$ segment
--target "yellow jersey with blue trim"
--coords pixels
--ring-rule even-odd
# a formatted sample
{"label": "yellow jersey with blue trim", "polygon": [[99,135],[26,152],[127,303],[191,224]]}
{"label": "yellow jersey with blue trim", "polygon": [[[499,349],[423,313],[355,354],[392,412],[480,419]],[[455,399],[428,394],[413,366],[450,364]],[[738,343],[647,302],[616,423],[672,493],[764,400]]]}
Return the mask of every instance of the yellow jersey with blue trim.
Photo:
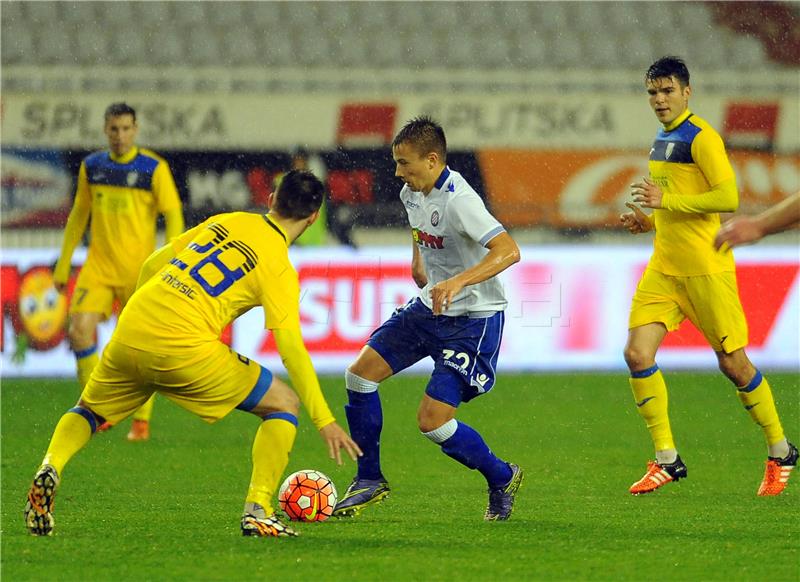
{"label": "yellow jersey with blue trim", "polygon": [[90,270],[97,282],[113,286],[134,285],[142,264],[156,246],[156,219],[158,214],[181,207],[181,202],[172,174],[166,161],[150,150],[135,147],[124,156],[115,157],[108,151],[95,152],[84,159],[80,166],[76,196],[83,198],[79,202],[91,205],[91,237],[84,269]]}
{"label": "yellow jersey with blue trim", "polygon": [[289,240],[286,232],[267,215],[236,212],[214,216],[179,236],[171,244],[177,255],[137,290],[121,313],[114,339],[131,347],[165,353],[178,353],[187,349],[218,341],[223,330],[231,322],[255,306],[263,306],[265,317],[265,329],[300,329],[299,306],[299,277],[288,257]]}
{"label": "yellow jersey with blue trim", "polygon": [[678,276],[704,275],[735,270],[732,252],[717,252],[712,243],[720,225],[719,212],[734,211],[739,204],[734,171],[730,163],[721,137],[707,122],[687,109],[681,116],[659,131],[650,151],[649,164],[650,178],[663,190],[662,208],[655,209],[653,218],[655,230],[654,251],[648,267],[667,275]]}

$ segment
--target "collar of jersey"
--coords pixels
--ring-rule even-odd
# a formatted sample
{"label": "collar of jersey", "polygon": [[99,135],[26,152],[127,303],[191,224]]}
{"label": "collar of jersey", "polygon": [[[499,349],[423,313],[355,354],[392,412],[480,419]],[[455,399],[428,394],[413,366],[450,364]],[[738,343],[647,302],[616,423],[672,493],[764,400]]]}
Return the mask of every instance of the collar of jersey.
{"label": "collar of jersey", "polygon": [[450,169],[446,165],[444,169],[437,180],[434,185],[435,189],[441,190],[450,175]]}
{"label": "collar of jersey", "polygon": [[664,131],[669,132],[674,130],[678,127],[687,119],[693,114],[688,108],[682,114],[671,123],[667,126],[664,127]]}
{"label": "collar of jersey", "polygon": [[109,152],[109,156],[111,160],[117,163],[122,164],[126,164],[133,160],[137,156],[139,152],[139,148],[137,146],[133,146],[129,152],[122,156],[117,157],[113,153]]}
{"label": "collar of jersey", "polygon": [[288,237],[284,229],[278,224],[268,215],[263,215],[264,218],[267,224],[278,232],[282,236],[288,247]]}

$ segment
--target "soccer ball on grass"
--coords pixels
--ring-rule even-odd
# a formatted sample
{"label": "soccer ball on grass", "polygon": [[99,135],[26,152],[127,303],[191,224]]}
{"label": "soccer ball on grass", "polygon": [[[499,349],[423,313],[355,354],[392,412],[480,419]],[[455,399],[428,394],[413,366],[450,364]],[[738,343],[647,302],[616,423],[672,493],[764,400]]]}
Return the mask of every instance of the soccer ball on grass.
{"label": "soccer ball on grass", "polygon": [[278,497],[280,507],[291,520],[309,522],[326,520],[331,516],[337,500],[337,492],[334,483],[322,472],[315,470],[302,470],[289,475],[280,487]]}

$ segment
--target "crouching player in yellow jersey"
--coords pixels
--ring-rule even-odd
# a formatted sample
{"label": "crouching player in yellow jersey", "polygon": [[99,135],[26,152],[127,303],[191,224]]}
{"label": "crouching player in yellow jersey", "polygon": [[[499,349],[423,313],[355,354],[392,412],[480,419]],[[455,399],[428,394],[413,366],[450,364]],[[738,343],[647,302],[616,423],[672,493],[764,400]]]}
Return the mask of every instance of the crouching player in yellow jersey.
{"label": "crouching player in yellow jersey", "polygon": [[706,121],[693,114],[687,107],[691,91],[687,66],[677,57],[664,57],[650,66],[645,78],[650,104],[662,125],[650,152],[650,177],[632,186],[633,199],[643,207],[655,209],[649,217],[633,204],[627,204],[634,211],[621,215],[622,223],[634,234],[655,230],[654,252],[633,297],[629,323],[629,334],[624,356],[631,373],[630,382],[638,411],[645,421],[655,445],[655,460],[649,463],[646,474],[629,488],[632,494],[648,493],[668,483],[687,477],[687,468],[678,454],[669,424],[666,385],[655,359],[656,352],[668,331],[675,330],[686,317],[701,331],[716,353],[720,369],[735,385],[740,401],[753,419],[763,429],[768,447],[768,462],[758,495],[776,495],[782,492],[798,459],[798,451],[785,437],[767,379],[751,363],[744,350],[748,342],[748,329],[738,294],[733,255],[729,250],[718,253],[713,244],[720,223],[719,212],[732,212],[738,207],[738,194],[735,177],[720,136]]}
{"label": "crouching player in yellow jersey", "polygon": [[[115,298],[123,308],[134,291],[141,265],[155,248],[157,212],[165,216],[166,241],[171,240],[182,232],[184,227],[181,203],[168,163],[153,152],[136,146],[135,141],[138,130],[135,110],[124,103],[113,103],[106,109],[104,131],[108,139],[109,149],[91,154],[80,165],[75,200],[67,222],[61,253],[55,269],[54,277],[57,289],[64,293],[70,276],[72,255],[82,237],[91,214],[91,237],[86,261],[78,277],[70,305],[69,341],[76,358],[78,379],[82,390],[99,359],[96,338],[98,324],[110,316]],[[148,400],[135,414],[128,440],[146,440],[149,436],[149,424],[153,400]]]}
{"label": "crouching player in yellow jersey", "polygon": [[51,535],[54,498],[65,464],[85,445],[101,422],[119,423],[157,392],[212,424],[236,408],[263,418],[252,447],[253,470],[240,527],[245,536],[292,536],[297,534],[275,515],[271,502],[295,438],[299,404],[297,394],[267,369],[230,349],[218,337],[232,320],[256,306],[264,306],[266,328],[271,329],[293,385],[334,459],[341,464],[341,447],[354,459],[362,452],[336,422],[324,398],[301,336],[299,317],[299,278],[288,257],[288,246],[317,219],[325,188],[311,172],[289,171],[271,200],[268,215],[239,212],[214,216],[151,255],[142,268],[139,287],[123,311],[113,335],[78,402],[58,422],[42,464],[34,477],[25,511],[26,526],[32,535]]}

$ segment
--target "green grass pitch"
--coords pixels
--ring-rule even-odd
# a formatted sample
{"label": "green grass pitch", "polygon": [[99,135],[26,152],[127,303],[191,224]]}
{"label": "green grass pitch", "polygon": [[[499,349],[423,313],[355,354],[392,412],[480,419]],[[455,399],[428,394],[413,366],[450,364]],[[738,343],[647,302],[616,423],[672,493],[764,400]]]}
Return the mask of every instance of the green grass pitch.
{"label": "green grass pitch", "polygon": [[[151,442],[126,443],[127,423],[96,437],[67,467],[55,505],[56,533],[52,538],[32,538],[26,533],[21,514],[27,489],[59,416],[77,400],[74,380],[2,381],[2,580],[235,580],[258,579],[319,580],[623,580],[654,578],[685,580],[800,580],[800,473],[778,498],[758,498],[755,494],[763,472],[765,449],[761,432],[749,419],[727,381],[719,374],[667,374],[673,427],[690,476],[642,498],[629,496],[627,487],[642,475],[652,451],[647,431],[635,410],[625,374],[503,375],[493,392],[465,406],[458,417],[476,427],[499,455],[520,464],[527,472],[510,522],[483,523],[486,494],[482,477],[457,465],[418,433],[415,417],[425,378],[402,375],[381,387],[384,406],[383,467],[393,489],[389,500],[354,519],[299,525],[300,539],[244,539],[239,532],[239,518],[249,478],[251,442],[258,420],[238,411],[211,427],[162,398],[156,404]],[[329,474],[342,492],[355,472],[352,461],[340,468],[328,459],[321,440],[304,415],[287,471],[314,467]],[[796,374],[770,374],[770,379],[788,436],[800,442],[800,377]],[[344,387],[338,377],[322,379],[330,401],[343,424]]]}

